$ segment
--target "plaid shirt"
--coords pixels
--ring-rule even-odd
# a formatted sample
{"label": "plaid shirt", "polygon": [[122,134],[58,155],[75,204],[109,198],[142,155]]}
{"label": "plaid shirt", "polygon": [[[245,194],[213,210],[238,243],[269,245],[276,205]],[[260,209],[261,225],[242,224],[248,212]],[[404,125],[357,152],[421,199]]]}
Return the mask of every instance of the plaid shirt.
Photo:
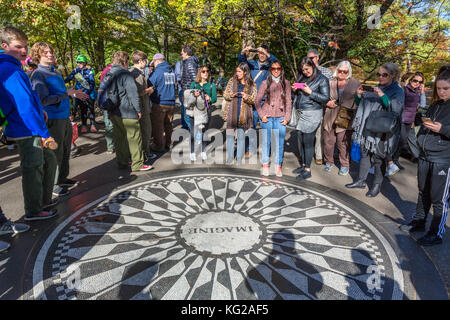
{"label": "plaid shirt", "polygon": [[327,80],[332,80],[332,75],[331,71],[327,68],[325,67],[319,66],[317,67],[322,74],[327,78],[329,79]]}

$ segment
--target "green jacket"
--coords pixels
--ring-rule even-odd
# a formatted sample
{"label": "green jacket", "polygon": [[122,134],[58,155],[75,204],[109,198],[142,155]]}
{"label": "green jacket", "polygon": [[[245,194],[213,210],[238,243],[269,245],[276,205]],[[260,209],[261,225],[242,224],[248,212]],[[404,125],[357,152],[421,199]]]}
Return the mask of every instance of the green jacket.
{"label": "green jacket", "polygon": [[209,104],[211,105],[217,102],[217,89],[215,84],[210,82],[204,83],[202,87],[199,83],[193,81],[190,87],[190,89],[199,89],[203,88],[204,89],[206,94],[211,98],[211,102]]}

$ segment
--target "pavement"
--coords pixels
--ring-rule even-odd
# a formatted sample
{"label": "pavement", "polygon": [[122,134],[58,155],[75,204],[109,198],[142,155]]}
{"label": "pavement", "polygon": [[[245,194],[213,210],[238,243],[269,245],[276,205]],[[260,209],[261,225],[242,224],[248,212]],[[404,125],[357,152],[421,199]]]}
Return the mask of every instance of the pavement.
{"label": "pavement", "polygon": [[[295,132],[287,131],[282,177],[261,177],[257,158],[250,159],[243,164],[224,165],[217,148],[224,132],[214,131],[216,152],[206,163],[199,160],[195,163],[179,158],[181,143],[152,161],[154,169],[148,172],[134,173],[116,168],[115,155],[107,154],[103,127],[100,123],[98,133],[82,134],[77,142],[82,153],[70,162],[70,177],[80,182],[58,205],[58,217],[47,221],[30,223],[31,231],[13,236],[0,236],[0,240],[11,242],[11,248],[0,256],[0,300],[28,299],[197,299],[205,300],[302,299],[413,300],[448,299],[450,290],[450,255],[448,233],[444,235],[444,244],[423,248],[414,242],[422,233],[406,234],[398,229],[399,225],[409,221],[414,213],[418,192],[417,187],[416,164],[401,158],[404,170],[384,180],[381,193],[375,199],[365,197],[366,190],[351,190],[343,187],[357,175],[357,165],[352,164],[350,176],[339,176],[335,166],[330,173],[323,171],[323,166],[312,165],[312,179],[299,182],[291,172],[298,167],[298,153]],[[24,215],[18,152],[0,145],[0,204],[7,217],[13,221],[23,222]],[[213,114],[211,128],[224,129],[219,101]],[[174,126],[180,129],[180,116],[176,113]]]}

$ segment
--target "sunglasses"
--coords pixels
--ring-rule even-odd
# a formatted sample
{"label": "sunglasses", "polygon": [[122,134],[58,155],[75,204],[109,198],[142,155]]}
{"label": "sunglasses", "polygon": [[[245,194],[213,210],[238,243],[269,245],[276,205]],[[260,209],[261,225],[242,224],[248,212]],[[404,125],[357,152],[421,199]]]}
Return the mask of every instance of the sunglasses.
{"label": "sunglasses", "polygon": [[201,73],[209,73],[209,70],[202,70]]}
{"label": "sunglasses", "polygon": [[414,80],[410,80],[412,81],[410,82],[417,83],[423,84],[423,81],[420,81],[416,79],[412,79]]}
{"label": "sunglasses", "polygon": [[338,73],[347,74],[350,72],[347,70],[338,70]]}
{"label": "sunglasses", "polygon": [[376,77],[384,77],[385,78],[389,76],[389,74],[387,73],[381,73],[383,74],[380,73],[375,74],[378,76]]}
{"label": "sunglasses", "polygon": [[280,67],[275,67],[271,68],[272,71],[276,70],[280,71],[283,69]]}

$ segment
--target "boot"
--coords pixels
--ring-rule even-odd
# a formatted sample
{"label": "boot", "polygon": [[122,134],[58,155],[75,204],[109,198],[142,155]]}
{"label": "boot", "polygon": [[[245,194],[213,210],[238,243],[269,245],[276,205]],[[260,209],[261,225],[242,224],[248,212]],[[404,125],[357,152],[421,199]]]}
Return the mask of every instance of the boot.
{"label": "boot", "polygon": [[365,180],[357,180],[357,181],[351,184],[346,184],[345,187],[350,188],[357,188],[364,189],[366,187],[366,183]]}
{"label": "boot", "polygon": [[374,184],[373,186],[366,194],[367,197],[376,197],[379,193],[381,189],[381,184]]}

